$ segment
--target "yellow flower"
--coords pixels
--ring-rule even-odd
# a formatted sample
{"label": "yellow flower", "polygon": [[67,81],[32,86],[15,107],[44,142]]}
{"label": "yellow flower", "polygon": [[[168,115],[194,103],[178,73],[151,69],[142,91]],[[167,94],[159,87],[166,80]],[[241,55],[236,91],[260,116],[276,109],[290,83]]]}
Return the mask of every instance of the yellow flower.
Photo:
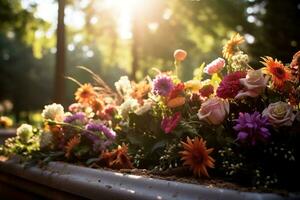
{"label": "yellow flower", "polygon": [[79,87],[75,93],[75,101],[76,99],[79,103],[88,104],[89,104],[93,102],[96,96],[96,93],[92,85],[88,83],[86,84],[84,84],[80,87]]}
{"label": "yellow flower", "polygon": [[186,82],[185,83],[185,89],[190,89],[192,92],[197,93],[198,93],[202,86],[201,81],[197,80],[190,80]]}
{"label": "yellow flower", "polygon": [[245,41],[244,38],[245,37],[240,36],[237,32],[236,34],[232,36],[230,40],[225,44],[222,51],[224,58],[229,59],[234,55],[237,47],[237,45],[241,44]]}
{"label": "yellow flower", "polygon": [[5,128],[11,127],[13,124],[12,118],[11,120],[10,118],[5,116],[1,116],[0,119],[0,126],[4,127]]}

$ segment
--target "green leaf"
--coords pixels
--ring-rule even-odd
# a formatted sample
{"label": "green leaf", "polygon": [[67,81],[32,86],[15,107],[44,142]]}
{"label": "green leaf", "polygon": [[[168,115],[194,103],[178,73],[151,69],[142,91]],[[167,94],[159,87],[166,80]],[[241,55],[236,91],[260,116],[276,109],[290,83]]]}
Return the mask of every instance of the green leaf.
{"label": "green leaf", "polygon": [[200,66],[200,67],[195,69],[193,73],[194,78],[192,79],[196,80],[200,80],[200,82],[203,78],[203,73],[205,65],[204,61]]}
{"label": "green leaf", "polygon": [[211,78],[211,82],[210,80],[211,86],[212,84],[214,88],[217,88],[222,80],[221,79],[217,73],[214,73]]}
{"label": "green leaf", "polygon": [[155,151],[160,148],[164,148],[162,147],[166,146],[167,142],[166,140],[161,140],[157,142],[153,145],[153,146],[150,151],[151,153]]}
{"label": "green leaf", "polygon": [[140,145],[144,143],[145,137],[143,135],[139,135],[133,134],[128,133],[127,136],[128,139],[131,144]]}

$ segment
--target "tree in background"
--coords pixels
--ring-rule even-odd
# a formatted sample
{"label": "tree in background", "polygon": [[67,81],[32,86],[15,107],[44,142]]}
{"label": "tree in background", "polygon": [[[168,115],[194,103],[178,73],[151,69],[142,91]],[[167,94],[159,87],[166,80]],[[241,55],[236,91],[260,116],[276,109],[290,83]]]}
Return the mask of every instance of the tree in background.
{"label": "tree in background", "polygon": [[54,102],[60,103],[64,103],[65,93],[65,82],[66,60],[65,55],[66,57],[65,48],[65,36],[66,38],[65,32],[64,15],[65,7],[66,3],[65,0],[58,0],[58,14],[57,27],[57,31],[56,35],[57,39],[56,49],[57,49],[56,55],[55,76],[54,85],[55,83],[54,90]]}
{"label": "tree in background", "polygon": [[275,57],[281,60],[285,63],[291,62],[291,58],[293,54],[299,50],[300,40],[299,28],[300,26],[300,4],[298,0],[281,1],[279,0],[255,0],[247,2],[248,6],[245,12],[249,23],[254,24],[254,28],[248,31],[256,38],[253,44],[249,46],[249,50],[254,59],[258,60],[260,56],[266,55]]}
{"label": "tree in background", "polygon": [[52,60],[51,55],[45,55],[42,60],[36,59],[35,47],[40,45],[38,40],[35,36],[35,31],[39,29],[47,29],[48,24],[42,20],[34,18],[34,13],[23,9],[19,0],[0,0],[0,77],[0,100],[7,99],[11,100],[14,105],[14,112],[17,120],[19,120],[21,112],[25,110],[25,117],[28,117],[28,111],[39,109],[45,102],[49,102],[49,95],[52,87],[50,86],[51,74],[51,64]]}

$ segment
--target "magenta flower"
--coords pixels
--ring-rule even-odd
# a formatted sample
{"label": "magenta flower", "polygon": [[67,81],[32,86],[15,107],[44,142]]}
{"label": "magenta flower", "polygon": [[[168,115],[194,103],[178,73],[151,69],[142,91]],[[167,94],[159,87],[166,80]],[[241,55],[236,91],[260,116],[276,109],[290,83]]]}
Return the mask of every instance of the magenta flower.
{"label": "magenta flower", "polygon": [[199,91],[199,92],[202,98],[203,97],[208,97],[214,93],[214,87],[210,84],[203,86]]}
{"label": "magenta flower", "polygon": [[161,124],[161,128],[163,129],[165,133],[169,133],[173,131],[176,127],[181,119],[181,115],[180,112],[175,113],[173,116],[169,117],[165,117],[162,121]]}
{"label": "magenta flower", "polygon": [[244,113],[239,113],[239,118],[236,120],[237,124],[232,128],[238,132],[237,136],[237,140],[242,143],[250,143],[251,145],[255,145],[258,141],[263,142],[265,142],[271,135],[267,127],[269,124],[268,119],[266,116],[262,116],[260,113],[256,112],[252,113],[254,114]]}
{"label": "magenta flower", "polygon": [[174,86],[174,84],[172,80],[169,76],[163,75],[158,75],[153,81],[153,93],[157,95],[166,96],[173,90]]}
{"label": "magenta flower", "polygon": [[224,77],[216,91],[217,92],[217,96],[223,98],[223,99],[230,98],[235,98],[235,97],[243,87],[240,82],[240,79],[245,77],[246,76],[246,72],[238,71],[237,72],[231,73]]}

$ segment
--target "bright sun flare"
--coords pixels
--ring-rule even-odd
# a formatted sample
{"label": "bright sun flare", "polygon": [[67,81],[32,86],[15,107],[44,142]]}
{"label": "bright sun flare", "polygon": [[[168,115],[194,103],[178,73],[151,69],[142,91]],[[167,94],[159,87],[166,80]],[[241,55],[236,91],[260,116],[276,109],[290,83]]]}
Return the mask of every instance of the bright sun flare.
{"label": "bright sun flare", "polygon": [[[132,19],[133,15],[143,2],[142,0],[104,0],[100,5],[112,11],[116,17],[117,21],[117,30],[120,38],[125,40],[132,38]],[[57,5],[52,3],[52,0],[21,0],[23,8],[29,8],[30,4],[37,3],[37,12],[35,16],[56,24]],[[85,23],[83,20],[84,18],[82,11],[73,11],[68,8],[66,8],[65,12],[66,16],[65,20],[66,24],[74,27],[79,29],[83,27]],[[89,0],[84,0],[81,2],[89,2]],[[56,28],[53,26],[53,30]],[[73,19],[76,18],[76,20]]]}
{"label": "bright sun flare", "polygon": [[128,39],[132,38],[132,21],[133,13],[137,11],[135,10],[141,5],[142,1],[140,0],[105,0],[104,2],[105,6],[114,10],[115,10],[118,15],[118,32],[120,36],[121,39]]}

